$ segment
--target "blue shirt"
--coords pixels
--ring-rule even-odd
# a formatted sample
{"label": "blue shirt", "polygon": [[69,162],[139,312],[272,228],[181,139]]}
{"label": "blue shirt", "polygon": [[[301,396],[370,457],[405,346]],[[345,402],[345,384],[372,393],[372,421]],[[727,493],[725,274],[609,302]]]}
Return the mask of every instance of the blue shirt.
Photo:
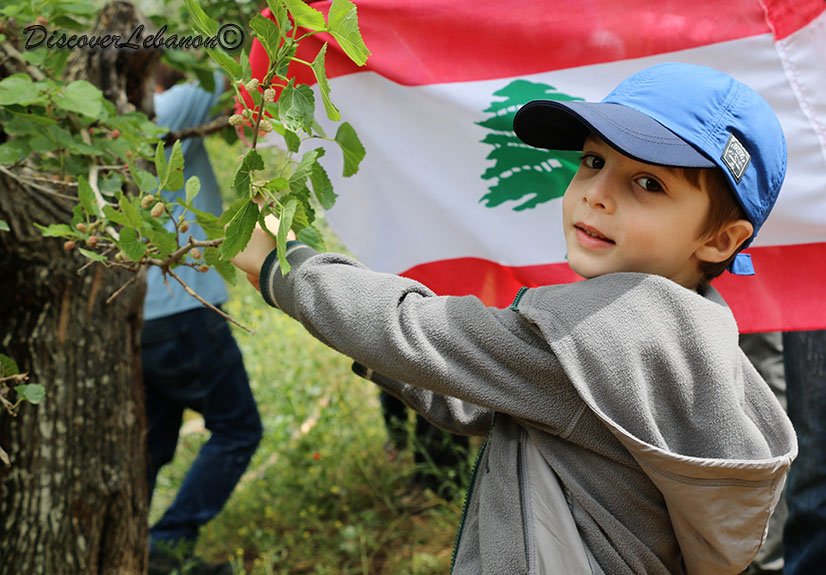
{"label": "blue shirt", "polygon": [[[223,78],[216,73],[214,93],[206,92],[195,84],[180,84],[154,96],[156,123],[173,131],[201,125],[210,120],[210,110],[216,103],[223,89]],[[164,283],[160,268],[152,265],[147,272],[147,291],[144,303],[144,320],[150,320],[202,307],[200,302],[185,292],[181,285],[171,277]],[[197,175],[201,184],[200,191],[193,203],[195,208],[218,215],[223,211],[219,188],[202,139],[198,137],[191,137],[182,142],[185,180]],[[173,271],[208,303],[216,305],[225,302],[228,297],[226,287],[220,275],[214,269],[203,273],[181,265]],[[194,216],[188,212],[186,220],[191,220],[189,234],[182,234],[182,243],[190,235],[197,239],[206,239],[205,233],[194,221]],[[164,193],[165,200],[173,200],[185,193],[183,189]],[[175,219],[184,210],[181,206],[176,206],[171,209]],[[174,232],[174,223],[170,220],[166,225],[167,229]],[[171,151],[171,145],[167,150],[167,160]]]}

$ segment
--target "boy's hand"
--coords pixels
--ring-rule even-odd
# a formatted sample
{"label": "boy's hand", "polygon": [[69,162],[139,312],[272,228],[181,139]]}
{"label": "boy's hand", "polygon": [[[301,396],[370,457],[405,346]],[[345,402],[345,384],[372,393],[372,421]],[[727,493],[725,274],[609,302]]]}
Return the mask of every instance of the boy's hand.
{"label": "boy's hand", "polygon": [[[276,246],[275,240],[257,224],[245,249],[233,258],[232,263],[242,271],[246,273],[249,281],[255,288],[260,290],[258,281],[263,264],[267,256]],[[270,215],[265,218],[266,227],[273,235],[277,234],[279,223],[275,216]],[[291,231],[288,235],[288,239],[295,239]]]}

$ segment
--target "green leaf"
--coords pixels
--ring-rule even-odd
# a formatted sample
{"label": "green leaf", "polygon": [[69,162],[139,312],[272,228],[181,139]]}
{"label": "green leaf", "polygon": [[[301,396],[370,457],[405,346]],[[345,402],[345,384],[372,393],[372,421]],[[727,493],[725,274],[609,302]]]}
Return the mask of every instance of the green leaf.
{"label": "green leaf", "polygon": [[146,244],[142,242],[140,236],[134,228],[128,227],[124,227],[120,233],[120,239],[118,243],[120,248],[129,258],[131,260],[136,262],[141,260],[146,251]]}
{"label": "green leaf", "polygon": [[120,209],[121,207],[121,212],[127,220],[129,226],[140,229],[143,220],[140,213],[139,209],[136,204],[132,203],[128,197],[121,193],[118,198]]}
{"label": "green leaf", "polygon": [[248,200],[245,206],[237,212],[227,227],[226,232],[226,239],[220,247],[221,255],[225,261],[229,261],[243,249],[247,244],[258,220],[259,208],[254,202]]}
{"label": "green leaf", "polygon": [[36,384],[24,384],[15,386],[15,390],[18,399],[21,399],[27,401],[32,404],[38,404],[42,402],[46,394],[45,389],[42,385]]}
{"label": "green leaf", "polygon": [[103,208],[103,213],[107,220],[120,225],[130,225],[129,221],[123,213],[118,211],[110,205],[105,205]]}
{"label": "green leaf", "polygon": [[285,35],[293,28],[286,8],[283,0],[267,0],[267,3],[275,20],[276,25],[278,28]]}
{"label": "green leaf", "polygon": [[158,178],[145,170],[138,168],[135,164],[131,163],[129,165],[129,170],[133,180],[138,186],[142,194],[149,193],[155,191],[158,187]]}
{"label": "green leaf", "polygon": [[159,249],[158,257],[162,258],[166,258],[179,247],[178,245],[175,233],[161,227],[157,229],[151,226],[144,226],[143,230],[144,234],[152,245]]}
{"label": "green leaf", "polygon": [[314,194],[320,205],[326,210],[332,208],[335,203],[337,196],[334,192],[332,184],[325,169],[317,162],[312,165],[310,179]]}
{"label": "green leaf", "polygon": [[205,263],[215,270],[228,282],[235,285],[237,280],[236,269],[234,265],[230,262],[220,259],[220,253],[218,248],[211,248],[206,249],[204,252],[204,259]]}
{"label": "green leaf", "polygon": [[176,140],[174,144],[169,158],[167,171],[162,179],[161,187],[171,191],[175,191],[184,187],[184,159],[180,140]]}
{"label": "green leaf", "polygon": [[44,226],[36,223],[33,225],[40,230],[43,237],[73,237],[77,236],[76,232],[72,228],[72,227],[66,224],[52,224],[48,226]]}
{"label": "green leaf", "polygon": [[326,151],[322,148],[317,148],[313,150],[305,152],[290,178],[289,182],[289,186],[292,192],[297,193],[306,187],[306,180],[311,175],[313,166],[317,163],[318,158],[322,157]]}
{"label": "green leaf", "polygon": [[78,248],[80,253],[89,259],[98,262],[104,262],[108,259],[104,256],[95,252],[82,248]]}
{"label": "green leaf", "polygon": [[198,0],[184,0],[192,22],[193,28],[203,36],[216,36],[218,29],[218,24],[208,16],[201,7]]}
{"label": "green leaf", "polygon": [[154,162],[157,176],[160,182],[158,187],[163,187],[163,183],[167,169],[167,162],[164,147],[164,143],[161,139],[158,143],[156,147]]}
{"label": "green leaf", "polygon": [[288,69],[292,59],[296,54],[298,45],[296,41],[290,38],[286,38],[279,48],[275,59],[274,70],[277,77],[285,78],[288,74]]}
{"label": "green leaf", "polygon": [[123,177],[117,172],[112,172],[110,175],[100,180],[99,185],[100,192],[105,196],[112,197],[119,191],[121,191],[123,184]]}
{"label": "green leaf", "polygon": [[46,99],[43,94],[41,84],[32,82],[31,78],[26,74],[14,74],[3,79],[0,83],[0,105],[16,105],[26,106],[34,104],[46,104]]}
{"label": "green leaf", "polygon": [[295,86],[292,78],[278,100],[279,121],[289,130],[295,132],[301,129],[309,133],[313,124],[315,112],[315,98],[312,89],[305,84]]}
{"label": "green leaf", "polygon": [[78,179],[78,197],[80,205],[81,205],[86,213],[95,218],[99,217],[100,213],[100,209],[97,203],[95,195],[85,176],[80,176]]}
{"label": "green leaf", "polygon": [[349,0],[333,0],[328,15],[328,26],[330,34],[337,40],[343,50],[353,62],[360,66],[365,64],[370,52],[365,45],[358,26],[357,13],[357,7]]}
{"label": "green leaf", "polygon": [[274,194],[278,194],[288,189],[289,189],[289,181],[282,177],[275,177],[266,182],[263,187]]}
{"label": "green leaf", "polygon": [[186,204],[191,204],[199,192],[201,188],[201,184],[199,178],[196,176],[191,176],[187,181],[185,186],[186,200]]}
{"label": "green leaf", "polygon": [[0,377],[8,377],[19,374],[19,369],[15,361],[11,358],[3,354],[0,354]]}
{"label": "green leaf", "polygon": [[268,56],[271,62],[276,62],[280,36],[277,26],[269,19],[257,14],[250,20],[249,25],[255,34]]}
{"label": "green leaf", "polygon": [[23,140],[13,140],[11,141],[0,144],[0,164],[7,165],[11,165],[16,163],[27,157],[30,152],[30,149]]}
{"label": "green leaf", "polygon": [[[209,212],[202,211],[189,205],[188,208],[195,216],[196,222],[204,231],[208,239],[216,239],[224,237],[224,226],[219,223],[217,216]],[[179,204],[183,205],[180,201]]]}
{"label": "green leaf", "polygon": [[83,80],[78,80],[69,84],[63,88],[57,97],[53,98],[53,102],[57,107],[71,112],[75,112],[88,117],[96,119],[101,117],[104,109],[103,104],[103,94],[99,89],[87,81]]}
{"label": "green leaf", "polygon": [[233,188],[236,193],[236,197],[243,198],[249,198],[251,193],[251,172],[265,169],[262,157],[255,149],[251,149],[244,158],[241,164],[236,172],[233,184]]}
{"label": "green leaf", "polygon": [[319,231],[311,225],[298,231],[296,235],[298,240],[307,245],[320,252],[325,251],[325,246],[324,241]]}
{"label": "green leaf", "polygon": [[207,48],[206,51],[211,58],[220,65],[230,79],[235,82],[242,78],[242,70],[241,65],[224,51],[219,49],[213,49]]}
{"label": "green leaf", "polygon": [[315,31],[324,31],[326,27],[323,14],[317,10],[309,6],[301,0],[284,0],[288,10],[292,14],[297,26],[303,27]]}
{"label": "green leaf", "polygon": [[359,166],[365,155],[365,150],[355,131],[349,123],[345,122],[339,126],[334,140],[340,145],[344,156],[343,176],[346,177],[352,176],[358,172]]}
{"label": "green leaf", "polygon": [[300,147],[301,141],[300,137],[294,132],[285,129],[284,137],[287,147],[288,151],[292,153],[297,153]]}
{"label": "green leaf", "polygon": [[10,228],[8,224],[5,220],[0,219],[0,231],[4,231],[6,232],[10,231]]}
{"label": "green leaf", "polygon": [[298,200],[294,198],[289,200],[283,208],[279,217],[279,227],[277,235],[277,255],[282,275],[286,276],[291,267],[286,258],[286,244],[288,231],[292,225],[292,221],[298,204]]}
{"label": "green leaf", "polygon": [[[245,207],[249,201],[248,197],[243,198],[238,198],[218,217],[217,224],[225,228],[228,224],[236,215],[240,211]],[[192,210],[197,214],[197,210]]]}
{"label": "green leaf", "polygon": [[330,95],[330,88],[326,73],[325,60],[327,46],[326,42],[322,47],[318,54],[311,64],[311,67],[315,74],[327,116],[332,121],[339,121],[341,116],[339,111],[332,102]]}

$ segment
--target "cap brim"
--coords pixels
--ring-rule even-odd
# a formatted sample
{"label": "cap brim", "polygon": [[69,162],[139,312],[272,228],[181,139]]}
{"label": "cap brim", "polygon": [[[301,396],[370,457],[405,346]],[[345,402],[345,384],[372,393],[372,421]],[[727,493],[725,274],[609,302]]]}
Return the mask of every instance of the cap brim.
{"label": "cap brim", "polygon": [[651,117],[630,107],[619,104],[570,101],[535,100],[527,103],[516,113],[513,124],[516,135],[524,142],[534,147],[563,150],[582,150],[585,139],[592,132],[626,155],[639,161],[659,165],[692,168],[714,168],[716,164]]}

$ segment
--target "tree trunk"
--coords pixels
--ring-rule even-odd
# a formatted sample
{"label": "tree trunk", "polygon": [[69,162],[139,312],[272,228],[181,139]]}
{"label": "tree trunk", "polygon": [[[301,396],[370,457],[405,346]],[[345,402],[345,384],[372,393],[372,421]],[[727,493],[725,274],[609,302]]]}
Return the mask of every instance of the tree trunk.
{"label": "tree trunk", "polygon": [[[9,222],[10,232],[0,232],[0,352],[15,358],[21,370],[29,373],[31,382],[44,385],[48,393],[42,405],[22,405],[16,418],[0,412],[0,445],[10,454],[11,466],[0,466],[0,575],[38,574],[51,575],[140,574],[146,571],[147,523],[143,397],[139,354],[143,281],[135,282],[109,305],[104,301],[131,277],[128,273],[93,265],[82,269],[86,260],[75,252],[64,252],[62,239],[43,238],[31,223],[67,223],[71,217],[71,202],[0,172],[0,218]],[[70,64],[67,75],[86,78],[100,87],[122,112],[130,109],[129,101],[146,100],[146,81],[150,79],[152,55],[101,50],[82,54],[83,62]],[[138,16],[128,3],[118,2],[103,9],[98,27],[117,32],[117,28],[133,29]],[[56,185],[50,191],[70,195],[75,188]],[[0,69],[0,79],[17,70]]]}

